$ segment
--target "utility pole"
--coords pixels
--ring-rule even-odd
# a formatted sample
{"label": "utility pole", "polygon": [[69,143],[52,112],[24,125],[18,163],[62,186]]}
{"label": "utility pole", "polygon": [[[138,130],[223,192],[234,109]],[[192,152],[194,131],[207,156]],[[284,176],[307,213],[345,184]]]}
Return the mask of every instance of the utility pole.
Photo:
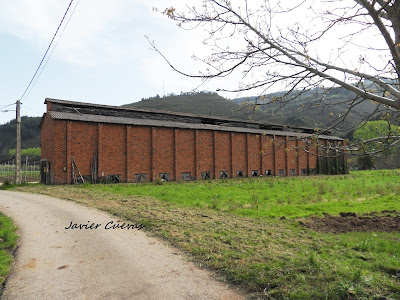
{"label": "utility pole", "polygon": [[16,105],[16,140],[17,138],[16,145],[16,157],[15,178],[15,183],[20,185],[22,181],[21,176],[21,127],[20,106],[20,100],[17,100]]}

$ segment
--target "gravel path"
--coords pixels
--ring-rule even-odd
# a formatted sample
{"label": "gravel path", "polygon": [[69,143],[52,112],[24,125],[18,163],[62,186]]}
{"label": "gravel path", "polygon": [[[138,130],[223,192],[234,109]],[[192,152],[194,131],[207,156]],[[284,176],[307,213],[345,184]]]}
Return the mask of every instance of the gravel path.
{"label": "gravel path", "polygon": [[[133,229],[113,229],[112,225],[124,223],[108,214],[67,201],[40,195],[0,191],[0,211],[11,217],[19,228],[20,241],[16,259],[1,298],[5,300],[22,299],[182,299],[245,299],[242,294],[211,278],[209,272],[201,269],[185,259],[179,251],[152,237],[148,237],[143,230]],[[83,228],[65,229],[71,225],[76,224],[84,224]],[[134,221],[127,224],[133,225]]]}

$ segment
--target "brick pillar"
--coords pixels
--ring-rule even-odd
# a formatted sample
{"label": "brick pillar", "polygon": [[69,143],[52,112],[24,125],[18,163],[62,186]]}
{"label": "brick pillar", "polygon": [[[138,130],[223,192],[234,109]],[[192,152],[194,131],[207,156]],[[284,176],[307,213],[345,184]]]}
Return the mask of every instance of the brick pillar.
{"label": "brick pillar", "polygon": [[130,138],[131,134],[131,128],[130,124],[125,126],[126,130],[126,140],[125,138],[126,144],[126,166],[125,170],[126,174],[126,182],[130,182],[134,180],[131,179],[130,173],[132,168],[131,167],[130,152],[131,154],[131,142]]}
{"label": "brick pillar", "polygon": [[233,137],[234,133],[232,131],[230,134],[230,164],[231,178],[234,178],[233,159]]}
{"label": "brick pillar", "polygon": [[273,153],[273,174],[271,175],[276,176],[277,176],[276,159],[276,147],[275,140],[276,142],[276,137],[274,134],[273,137],[272,147]]}
{"label": "brick pillar", "polygon": [[65,174],[66,178],[65,179],[65,183],[70,184],[72,183],[72,171],[71,148],[71,123],[70,121],[66,121],[65,123],[66,131],[66,142],[65,140],[66,146],[66,165],[63,167],[66,167],[67,171]]}
{"label": "brick pillar", "polygon": [[97,130],[97,143],[98,161],[98,177],[100,177],[104,176],[102,169],[102,159],[103,155],[102,146],[102,124],[100,123],[98,123]]}
{"label": "brick pillar", "polygon": [[178,166],[177,168],[178,162],[177,146],[178,140],[178,129],[174,129],[173,132],[173,161],[173,175],[174,179],[173,180],[177,181],[179,177],[178,176]]}
{"label": "brick pillar", "polygon": [[199,147],[199,131],[197,130],[195,130],[194,135],[195,140],[194,145],[195,143],[194,156],[195,156],[194,159],[195,159],[194,168],[195,169],[194,176],[196,180],[199,179],[201,179],[201,176],[199,168],[199,157],[198,153]]}
{"label": "brick pillar", "polygon": [[216,161],[217,163],[216,156],[216,131],[213,131],[213,157],[214,173],[214,179],[219,178],[219,176],[217,176],[217,168]]}
{"label": "brick pillar", "polygon": [[260,149],[259,153],[260,157],[260,171],[259,175],[264,175],[263,172],[263,162],[264,158],[263,145],[263,141],[264,137],[261,133],[259,136],[260,140]]}
{"label": "brick pillar", "polygon": [[307,175],[309,175],[310,169],[310,145],[307,143],[310,141],[307,141],[306,149],[306,153],[307,167],[307,173],[308,171]]}
{"label": "brick pillar", "polygon": [[151,156],[151,181],[153,181],[156,179],[156,175],[155,170],[156,172],[155,161],[155,157],[156,141],[155,137],[156,133],[156,128],[152,127],[151,128],[151,152],[150,150]]}
{"label": "brick pillar", "polygon": [[288,159],[288,150],[286,149],[290,149],[288,147],[288,141],[287,137],[285,137],[284,148],[285,152],[284,156],[285,154],[285,176],[289,176]]}
{"label": "brick pillar", "polygon": [[250,168],[250,160],[249,153],[250,155],[249,148],[249,135],[250,134],[246,133],[246,177],[250,177],[251,175],[251,171],[249,170]]}

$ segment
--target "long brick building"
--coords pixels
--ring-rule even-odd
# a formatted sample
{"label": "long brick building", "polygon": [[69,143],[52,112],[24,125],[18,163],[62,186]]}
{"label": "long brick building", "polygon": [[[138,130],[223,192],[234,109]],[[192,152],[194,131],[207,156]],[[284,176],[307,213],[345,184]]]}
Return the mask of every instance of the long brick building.
{"label": "long brick building", "polygon": [[[46,98],[47,110],[41,121],[41,148],[42,164],[41,168],[42,182],[49,184],[68,184],[79,181],[143,182],[158,180],[185,180],[263,176],[284,176],[307,175],[314,173],[343,173],[347,171],[344,157],[337,154],[336,149],[343,145],[343,140],[325,133],[317,136],[311,129],[287,127],[259,122],[217,118],[208,116],[161,111],[124,108]],[[330,155],[332,151],[337,155]]]}

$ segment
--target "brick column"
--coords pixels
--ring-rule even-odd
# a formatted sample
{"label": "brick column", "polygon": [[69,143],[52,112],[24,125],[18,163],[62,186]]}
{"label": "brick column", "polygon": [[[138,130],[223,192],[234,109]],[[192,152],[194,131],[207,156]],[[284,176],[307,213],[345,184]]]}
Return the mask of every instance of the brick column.
{"label": "brick column", "polygon": [[65,177],[66,175],[65,181],[67,184],[71,184],[72,182],[72,171],[71,148],[71,123],[70,121],[66,121],[65,125],[66,129],[66,139],[65,144],[66,142],[66,165],[63,167],[66,167],[67,171],[66,173],[65,171]]}
{"label": "brick column", "polygon": [[260,149],[259,153],[260,157],[260,171],[259,175],[260,175],[264,176],[263,171],[263,162],[264,158],[263,143],[264,136],[261,134],[259,135],[260,141]]}
{"label": "brick column", "polygon": [[288,158],[288,153],[287,149],[289,149],[288,146],[288,141],[286,136],[285,138],[284,144],[285,166],[285,176],[289,176]]}
{"label": "brick column", "polygon": [[177,181],[179,180],[178,173],[178,162],[177,143],[179,142],[178,139],[178,129],[174,129],[173,132],[173,170],[173,176],[175,181]]}
{"label": "brick column", "polygon": [[231,174],[231,178],[234,178],[233,160],[233,139],[234,134],[232,131],[230,134],[230,164]]}
{"label": "brick column", "polygon": [[[310,148],[309,144],[307,144],[306,147],[306,152],[307,168],[307,175],[309,175],[310,169]],[[308,143],[308,141],[306,142]]]}
{"label": "brick column", "polygon": [[246,177],[251,177],[250,164],[250,160],[249,153],[250,155],[249,148],[249,133],[246,133]]}
{"label": "brick column", "polygon": [[97,130],[97,143],[98,161],[98,177],[102,177],[104,175],[102,169],[102,158],[103,154],[102,147],[102,124],[100,123],[98,123]]}
{"label": "brick column", "polygon": [[279,175],[277,174],[276,161],[276,147],[275,140],[276,142],[276,137],[274,134],[273,137],[272,147],[273,153],[273,174],[271,175],[275,176]]}
{"label": "brick column", "polygon": [[214,173],[214,179],[219,178],[219,176],[217,174],[217,168],[216,161],[217,163],[216,156],[216,131],[213,131],[213,157]]}
{"label": "brick column", "polygon": [[125,170],[126,174],[126,182],[130,182],[134,180],[132,180],[130,174],[131,166],[131,161],[130,157],[131,149],[131,142],[130,138],[131,134],[131,127],[130,125],[126,125],[125,127],[126,131],[126,140],[125,138],[126,144],[126,150],[125,148],[126,154],[126,166]]}
{"label": "brick column", "polygon": [[195,146],[195,150],[194,148],[195,153],[194,157],[195,161],[194,162],[194,166],[195,170],[194,175],[195,178],[193,179],[201,179],[201,176],[199,168],[199,157],[198,153],[199,145],[199,131],[196,129],[194,133],[195,143],[194,141]]}
{"label": "brick column", "polygon": [[151,165],[151,181],[154,181],[156,177],[155,168],[155,151],[156,147],[155,143],[156,143],[155,137],[156,133],[156,128],[152,127],[151,128]]}

